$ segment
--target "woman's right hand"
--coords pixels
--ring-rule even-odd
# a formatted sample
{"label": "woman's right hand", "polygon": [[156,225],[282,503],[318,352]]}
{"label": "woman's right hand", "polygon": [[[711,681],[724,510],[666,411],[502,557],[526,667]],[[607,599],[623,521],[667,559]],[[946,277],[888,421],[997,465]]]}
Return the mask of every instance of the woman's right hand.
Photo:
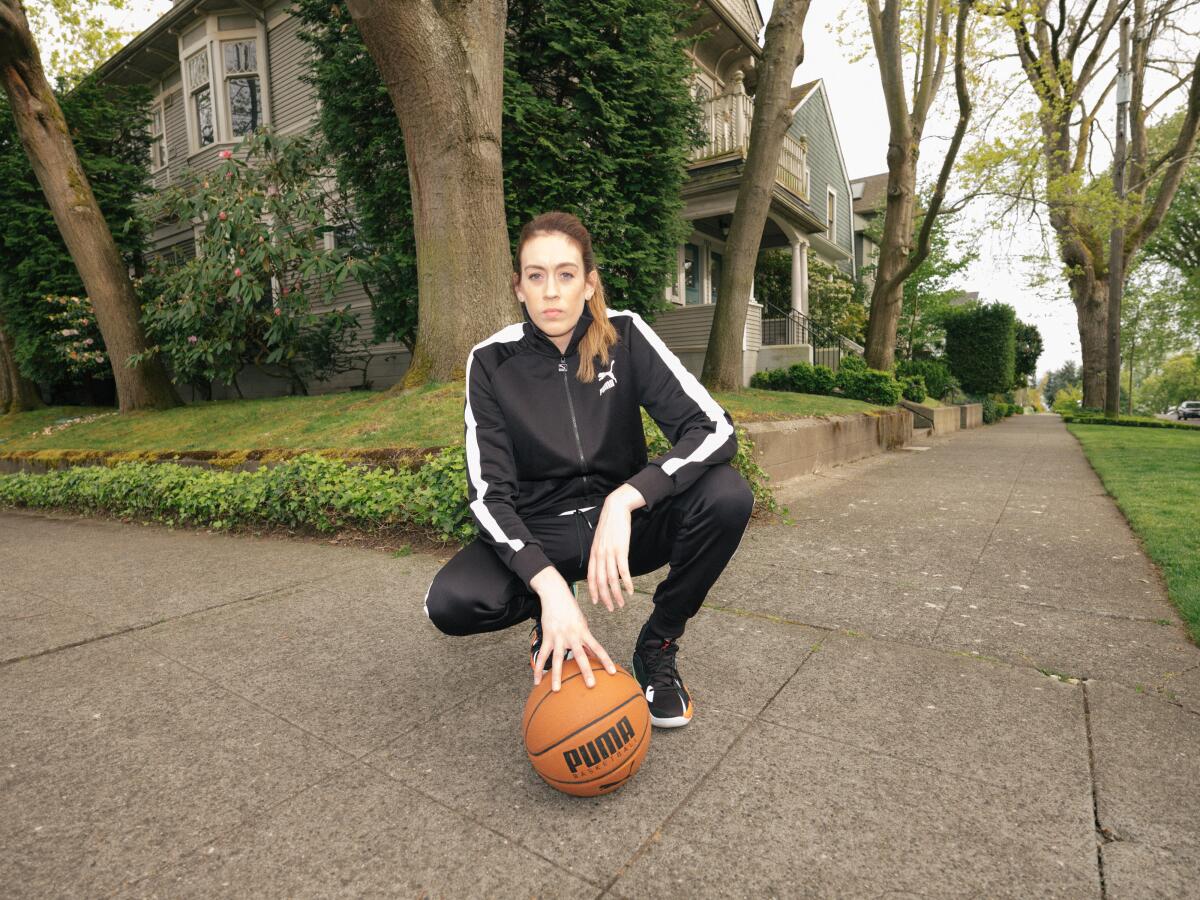
{"label": "woman's right hand", "polygon": [[571,651],[581,670],[586,684],[589,688],[595,686],[595,678],[588,655],[589,651],[601,663],[609,674],[616,674],[615,666],[604,649],[592,634],[570,588],[559,572],[552,567],[546,567],[531,580],[531,585],[538,594],[541,606],[542,644],[538,655],[534,662],[534,685],[540,684],[546,659],[552,657],[552,691],[560,691],[563,657],[567,650]]}

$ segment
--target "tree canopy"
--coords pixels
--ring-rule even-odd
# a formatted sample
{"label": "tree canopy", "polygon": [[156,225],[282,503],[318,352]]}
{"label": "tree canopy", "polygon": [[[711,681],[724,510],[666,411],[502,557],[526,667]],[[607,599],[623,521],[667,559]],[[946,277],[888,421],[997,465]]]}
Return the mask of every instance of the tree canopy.
{"label": "tree canopy", "polygon": [[[689,63],[678,38],[691,14],[672,0],[649,0],[634,7],[618,0],[580,5],[561,0],[511,0],[508,9],[504,72],[503,143],[505,210],[512,247],[522,224],[548,208],[576,213],[590,230],[610,306],[652,315],[663,306],[664,289],[675,271],[677,245],[687,237],[680,196],[689,150],[704,139],[696,106],[688,91]],[[375,338],[413,342],[416,322],[417,277],[411,194],[403,137],[374,60],[367,52],[342,0],[299,0],[297,10],[316,56],[311,77],[322,101],[320,126],[335,154],[338,177],[353,197],[362,253],[375,254]]]}

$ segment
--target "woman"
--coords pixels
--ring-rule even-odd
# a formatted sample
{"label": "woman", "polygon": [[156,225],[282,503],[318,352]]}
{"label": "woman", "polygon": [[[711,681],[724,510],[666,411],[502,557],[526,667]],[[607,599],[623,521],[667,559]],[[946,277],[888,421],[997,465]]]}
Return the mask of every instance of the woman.
{"label": "woman", "polygon": [[[753,494],[743,477],[729,465],[737,447],[732,420],[635,312],[607,310],[588,232],[574,215],[552,211],[534,218],[521,232],[512,284],[526,321],[506,327],[472,349],[466,364],[465,436],[470,507],[480,535],[439,570],[426,595],[425,611],[435,625],[446,634],[463,635],[502,629],[533,618],[531,661],[535,685],[550,670],[553,690],[560,690],[563,659],[576,658],[588,688],[595,685],[589,653],[611,674],[615,665],[590,630],[573,594],[572,583],[586,577],[591,598],[611,612],[633,593],[632,578],[671,563],[669,575],[656,589],[653,611],[635,642],[633,670],[645,693],[654,726],[676,727],[688,724],[694,708],[676,666],[677,641],[738,546],[752,512]],[[639,407],[644,406],[674,447],[648,463]]]}

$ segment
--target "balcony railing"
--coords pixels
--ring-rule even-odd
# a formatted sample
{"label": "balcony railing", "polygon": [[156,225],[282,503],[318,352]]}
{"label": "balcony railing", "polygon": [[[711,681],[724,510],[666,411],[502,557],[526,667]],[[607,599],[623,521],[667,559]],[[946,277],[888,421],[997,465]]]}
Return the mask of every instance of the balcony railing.
{"label": "balcony railing", "polygon": [[[739,72],[726,91],[716,97],[700,100],[704,113],[704,120],[709,139],[705,145],[693,151],[692,160],[697,161],[737,152],[743,158],[747,157],[755,100],[745,93],[741,77]],[[777,181],[805,202],[809,202],[809,183],[806,144],[790,135],[785,136],[778,164],[776,176]]]}

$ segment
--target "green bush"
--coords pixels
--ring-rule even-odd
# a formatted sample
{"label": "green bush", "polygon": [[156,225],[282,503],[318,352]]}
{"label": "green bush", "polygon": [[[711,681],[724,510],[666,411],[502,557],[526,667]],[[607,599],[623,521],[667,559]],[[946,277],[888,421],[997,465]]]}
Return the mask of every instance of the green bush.
{"label": "green bush", "polygon": [[868,367],[865,358],[856,354],[849,353],[842,356],[839,366],[839,372],[846,371],[867,371]]}
{"label": "green bush", "polygon": [[[257,471],[224,471],[165,463],[125,462],[110,466],[73,466],[38,475],[23,473],[0,476],[0,506],[104,511],[115,516],[218,529],[277,526],[328,533],[346,527],[368,530],[401,525],[425,528],[441,540],[467,542],[477,531],[468,507],[465,456],[462,445],[453,445],[436,454],[427,454],[423,465],[413,471],[361,466],[308,453]],[[749,481],[758,508],[787,513],[775,501],[765,473],[753,458],[753,443],[743,428],[738,428],[738,452],[731,464]],[[651,458],[665,452],[670,446],[656,425],[643,414]]]}
{"label": "green bush", "polygon": [[1013,413],[1016,415],[1021,415],[1025,414],[1025,410],[1024,405],[1020,404],[1016,404],[1014,408]]}
{"label": "green bush", "polygon": [[794,392],[818,395],[827,395],[832,394],[835,383],[835,376],[832,370],[822,365],[812,365],[804,363],[797,363],[788,367],[787,372],[789,386],[787,389]]}
{"label": "green bush", "polygon": [[902,385],[903,398],[915,403],[921,403],[926,399],[927,395],[926,385],[923,378],[919,375],[911,375],[898,379]]}
{"label": "green bush", "polygon": [[749,387],[758,389],[783,391],[788,389],[784,386],[787,378],[786,369],[771,369],[755,372],[751,377]]}
{"label": "green bush", "polygon": [[749,386],[756,388],[824,395],[833,394],[836,389],[849,398],[886,406],[895,405],[901,397],[903,388],[889,373],[868,369],[864,360],[856,355],[848,355],[843,358],[836,376],[827,366],[802,363],[794,364],[787,369],[777,369],[754,373]]}
{"label": "green bush", "polygon": [[995,400],[990,397],[986,396],[974,402],[979,402],[982,406],[982,415],[984,424],[992,424],[998,419],[998,409]]}
{"label": "green bush", "polygon": [[1013,308],[1005,304],[990,304],[985,306],[973,305],[952,310],[945,318],[945,354],[950,370],[968,393],[987,394],[1008,390],[1013,386],[1015,374],[1016,334],[1017,322]]}
{"label": "green bush", "polygon": [[895,380],[890,373],[869,369],[847,368],[843,366],[838,372],[836,378],[836,385],[846,397],[886,406],[896,405],[901,397],[902,389],[900,383]]}
{"label": "green bush", "polygon": [[1082,387],[1077,384],[1059,389],[1055,395],[1051,407],[1052,411],[1063,415],[1081,412],[1082,396]]}
{"label": "green bush", "polygon": [[818,395],[832,395],[836,381],[833,371],[826,366],[803,363],[796,363],[785,369],[764,370],[753,374],[750,383],[751,387],[769,390],[786,391]]}
{"label": "green bush", "polygon": [[928,395],[940,400],[945,398],[958,385],[944,361],[931,359],[899,360],[894,366],[896,378],[902,382],[906,377],[920,376],[923,380]]}

